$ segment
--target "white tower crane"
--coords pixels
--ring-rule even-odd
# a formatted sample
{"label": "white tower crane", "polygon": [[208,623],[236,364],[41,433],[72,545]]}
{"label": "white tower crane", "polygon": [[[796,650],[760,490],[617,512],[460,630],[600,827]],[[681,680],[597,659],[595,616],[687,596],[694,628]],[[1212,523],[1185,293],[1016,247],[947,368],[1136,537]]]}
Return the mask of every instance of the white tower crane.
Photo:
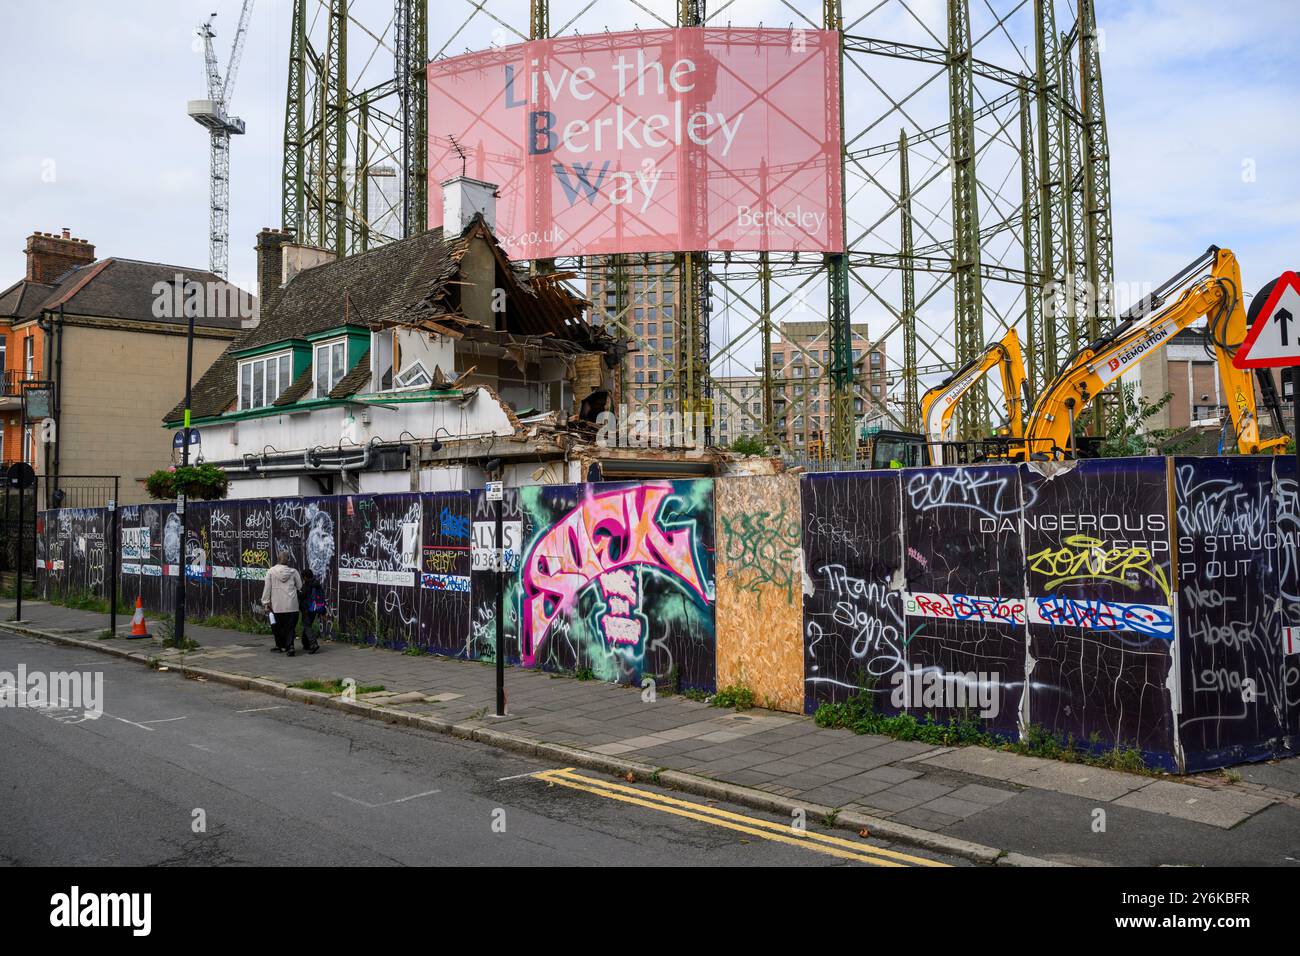
{"label": "white tower crane", "polygon": [[253,0],[244,0],[229,58],[224,83],[218,70],[214,41],[213,22],[217,14],[213,13],[197,30],[204,43],[208,98],[188,101],[187,113],[210,132],[210,271],[223,277],[227,276],[229,237],[229,158],[230,136],[245,133],[245,121],[227,114],[227,108],[240,62]]}

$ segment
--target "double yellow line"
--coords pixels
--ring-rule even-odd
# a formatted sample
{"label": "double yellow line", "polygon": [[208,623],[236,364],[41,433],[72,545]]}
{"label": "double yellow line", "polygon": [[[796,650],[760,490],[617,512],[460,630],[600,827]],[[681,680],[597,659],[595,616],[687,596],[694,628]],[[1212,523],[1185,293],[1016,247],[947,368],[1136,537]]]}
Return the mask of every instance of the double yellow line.
{"label": "double yellow line", "polygon": [[930,859],[910,855],[860,842],[744,815],[722,809],[681,800],[662,794],[582,775],[570,768],[537,772],[531,776],[541,781],[728,829],[773,842],[789,844],[841,859],[887,867],[917,866],[940,867],[949,865]]}

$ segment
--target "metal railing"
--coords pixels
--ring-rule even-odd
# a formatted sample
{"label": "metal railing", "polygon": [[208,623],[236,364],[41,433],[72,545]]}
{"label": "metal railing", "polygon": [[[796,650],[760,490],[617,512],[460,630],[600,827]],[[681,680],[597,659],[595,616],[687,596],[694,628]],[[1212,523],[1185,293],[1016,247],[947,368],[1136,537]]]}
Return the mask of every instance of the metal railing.
{"label": "metal railing", "polygon": [[27,371],[23,369],[4,369],[3,374],[3,398],[21,397],[22,387],[25,383],[40,381],[40,374],[35,371]]}

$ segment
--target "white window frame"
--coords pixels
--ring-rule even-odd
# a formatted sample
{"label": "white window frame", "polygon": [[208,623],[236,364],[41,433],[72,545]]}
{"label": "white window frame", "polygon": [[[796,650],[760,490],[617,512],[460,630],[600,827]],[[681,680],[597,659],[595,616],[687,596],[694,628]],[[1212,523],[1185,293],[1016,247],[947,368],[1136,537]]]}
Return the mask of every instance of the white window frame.
{"label": "white window frame", "polygon": [[422,362],[418,360],[406,366],[401,372],[393,377],[393,389],[429,389],[432,385],[432,377]]}
{"label": "white window frame", "polygon": [[[320,399],[326,398],[348,372],[347,363],[347,350],[348,342],[346,337],[342,337],[313,344],[313,394],[315,398]],[[329,350],[325,353],[332,359],[333,351],[336,347],[342,349],[342,362],[336,378],[331,367],[327,376],[328,386],[322,391],[320,383],[320,359],[322,350]]]}
{"label": "white window frame", "polygon": [[[242,411],[270,407],[293,380],[293,365],[292,350],[285,350],[258,356],[238,362],[237,374],[237,410]],[[260,372],[263,382],[262,404],[253,405],[253,381]],[[273,362],[276,370],[276,386],[273,390],[267,387],[267,366]],[[288,362],[288,376],[282,387],[279,382],[279,371],[281,358]],[[249,391],[245,393],[244,374],[246,368],[250,369]]]}

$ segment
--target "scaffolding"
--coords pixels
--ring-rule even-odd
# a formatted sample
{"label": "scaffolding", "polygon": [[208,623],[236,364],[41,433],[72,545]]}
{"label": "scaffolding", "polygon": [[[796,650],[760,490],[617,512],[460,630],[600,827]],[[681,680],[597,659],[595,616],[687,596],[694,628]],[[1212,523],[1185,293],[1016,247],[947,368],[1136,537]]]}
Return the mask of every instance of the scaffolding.
{"label": "scaffolding", "polygon": [[[1078,349],[1114,324],[1109,162],[1101,69],[1102,44],[1092,0],[949,0],[936,15],[907,0],[781,0],[787,22],[764,26],[838,32],[840,93],[823,105],[842,133],[844,252],[825,255],[687,249],[673,253],[576,257],[532,264],[535,271],[556,271],[582,296],[597,281],[613,294],[596,302],[593,317],[621,339],[625,350],[654,351],[631,317],[645,303],[646,276],[671,276],[677,299],[672,347],[661,349],[660,366],[673,372],[651,390],[677,411],[715,421],[718,402],[739,405],[732,381],[758,379],[764,400],[740,408],[748,433],[784,447],[794,415],[807,419],[812,396],[826,396],[825,445],[835,459],[851,458],[863,424],[916,430],[918,396],[1015,325],[1026,344],[1028,386],[1034,395]],[[439,134],[427,115],[424,62],[546,37],[692,25],[746,30],[761,20],[758,2],[687,0],[462,0],[440,4],[431,23],[428,0],[293,0],[284,134],[283,225],[302,241],[344,255],[418,232],[426,224],[428,145]],[[961,437],[981,437],[998,421],[1001,403],[991,384],[964,397],[957,418]],[[825,322],[818,349],[781,347],[779,354],[809,359],[806,377],[773,360],[783,322]],[[397,199],[371,196],[370,170],[395,167],[401,185]],[[879,396],[861,355],[880,347],[885,353],[884,388]],[[870,328],[869,349],[855,349],[855,329]],[[775,171],[761,168],[742,172],[762,179]],[[704,172],[708,158],[687,155]]]}

